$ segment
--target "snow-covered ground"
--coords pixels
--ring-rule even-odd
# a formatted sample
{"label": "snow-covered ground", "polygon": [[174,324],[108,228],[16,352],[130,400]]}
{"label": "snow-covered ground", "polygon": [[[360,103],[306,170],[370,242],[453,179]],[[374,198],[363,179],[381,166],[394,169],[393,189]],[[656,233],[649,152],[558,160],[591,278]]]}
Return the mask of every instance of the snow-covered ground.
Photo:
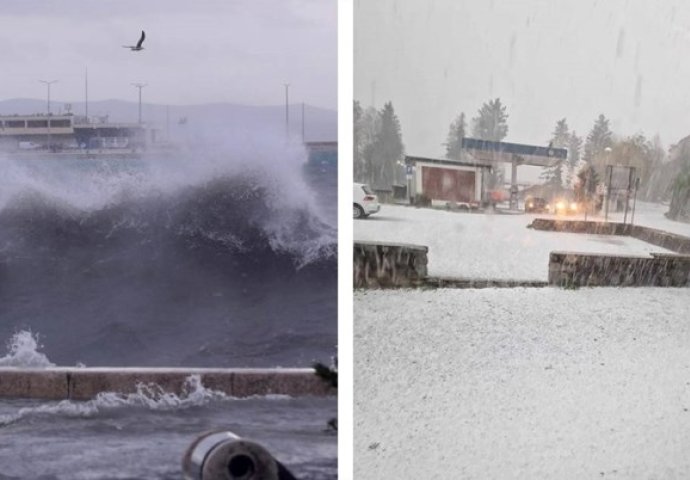
{"label": "snow-covered ground", "polygon": [[[451,276],[467,278],[541,280],[547,280],[549,252],[559,250],[593,253],[606,253],[644,255],[653,252],[669,252],[664,249],[630,237],[574,234],[538,231],[526,228],[537,215],[470,214],[390,205],[383,205],[380,213],[363,220],[356,220],[354,226],[354,240],[383,241],[418,244],[429,247],[429,274],[435,276]],[[642,208],[639,204],[635,217],[636,223],[647,221],[661,225],[665,222],[675,224],[656,211]],[[690,226],[678,224],[687,228],[690,237]]]}
{"label": "snow-covered ground", "polygon": [[[662,230],[673,233],[690,237],[690,223],[681,222],[670,220],[663,215],[668,211],[669,207],[664,205],[642,202],[637,202],[635,214],[633,221],[635,225],[641,225]],[[622,222],[624,218],[624,213],[613,213],[608,216],[610,220]],[[631,216],[631,212],[628,213],[627,221],[630,222]],[[599,220],[603,220],[604,216],[600,216]]]}
{"label": "snow-covered ground", "polygon": [[[561,289],[521,289],[357,291],[354,304],[355,422],[355,479],[405,478],[550,479],[612,478],[651,479],[690,478],[690,324],[690,289],[639,288],[562,290]],[[481,215],[450,215],[458,234],[468,231],[472,221],[488,235],[506,231],[498,223],[512,219],[481,220]],[[397,230],[408,235],[407,241],[435,236],[409,209],[415,228]],[[403,213],[386,207],[382,216],[392,218],[377,232],[385,238]],[[529,251],[536,239],[518,232],[516,246]],[[376,221],[357,223],[356,233],[373,235]],[[491,263],[507,257],[502,251],[482,260],[491,269]],[[448,224],[436,231],[437,235],[454,231]],[[571,241],[560,235],[563,249]],[[494,248],[509,245],[490,241]],[[451,241],[464,245],[461,237]]]}

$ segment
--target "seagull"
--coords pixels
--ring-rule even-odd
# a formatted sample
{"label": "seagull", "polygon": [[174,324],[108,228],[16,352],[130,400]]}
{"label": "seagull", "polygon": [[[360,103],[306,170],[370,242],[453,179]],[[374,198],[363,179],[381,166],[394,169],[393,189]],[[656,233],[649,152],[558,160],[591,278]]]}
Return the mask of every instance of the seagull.
{"label": "seagull", "polygon": [[142,46],[143,42],[145,39],[145,32],[142,30],[140,39],[139,39],[138,43],[134,46],[131,45],[127,46],[123,46],[123,48],[128,48],[132,51],[140,51],[144,49]]}

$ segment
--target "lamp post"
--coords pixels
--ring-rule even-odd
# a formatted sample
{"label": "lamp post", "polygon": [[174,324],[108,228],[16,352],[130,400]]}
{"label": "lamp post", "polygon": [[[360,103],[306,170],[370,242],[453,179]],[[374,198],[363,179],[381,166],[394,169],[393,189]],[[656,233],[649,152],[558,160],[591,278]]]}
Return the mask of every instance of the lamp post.
{"label": "lamp post", "polygon": [[285,131],[286,141],[290,140],[289,139],[289,88],[290,84],[289,83],[285,83],[284,85],[283,83],[285,90]]}
{"label": "lamp post", "polygon": [[39,82],[45,84],[47,87],[47,112],[49,117],[50,115],[50,88],[51,84],[58,82],[58,80],[53,80],[49,81],[43,80],[39,80]]}
{"label": "lamp post", "polygon": [[138,89],[138,124],[141,125],[142,123],[142,89],[148,85],[144,83],[132,83],[131,85]]}

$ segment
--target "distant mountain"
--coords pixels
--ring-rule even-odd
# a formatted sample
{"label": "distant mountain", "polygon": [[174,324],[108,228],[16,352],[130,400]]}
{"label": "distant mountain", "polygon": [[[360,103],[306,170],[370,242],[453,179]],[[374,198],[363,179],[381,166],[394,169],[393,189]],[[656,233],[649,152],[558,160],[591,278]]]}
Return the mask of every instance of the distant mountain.
{"label": "distant mountain", "polygon": [[[273,106],[254,106],[220,103],[181,106],[175,105],[167,106],[158,104],[142,103],[142,118],[144,122],[156,125],[164,133],[168,127],[172,137],[182,131],[200,133],[205,131],[270,132],[281,134],[285,131],[285,105]],[[337,141],[337,111],[305,105],[305,141]],[[119,100],[102,100],[89,102],[89,117],[108,116],[108,120],[114,122],[136,122],[138,118],[138,103]],[[41,113],[46,111],[46,101],[33,99],[11,99],[0,101],[0,115]],[[302,132],[302,104],[291,104],[289,108],[289,124],[291,136],[299,138]],[[69,102],[51,101],[51,112],[56,113],[65,112],[67,103],[71,105],[71,111],[76,115],[84,115],[84,102]]]}

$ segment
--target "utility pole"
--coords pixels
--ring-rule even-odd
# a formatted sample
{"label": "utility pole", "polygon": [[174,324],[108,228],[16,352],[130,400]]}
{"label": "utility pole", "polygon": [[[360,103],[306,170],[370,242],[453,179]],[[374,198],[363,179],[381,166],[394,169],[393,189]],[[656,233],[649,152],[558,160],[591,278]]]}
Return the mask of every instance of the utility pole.
{"label": "utility pole", "polygon": [[86,67],[85,72],[85,117],[86,123],[90,123],[88,121],[88,67]]}
{"label": "utility pole", "polygon": [[285,83],[287,84],[283,84],[285,88],[285,130],[286,142],[289,138],[289,92],[288,94],[290,83]]}
{"label": "utility pole", "polygon": [[302,138],[302,142],[304,145],[305,141],[305,104],[306,103],[302,102],[301,122]]}
{"label": "utility pole", "polygon": [[148,85],[144,83],[132,83],[131,85],[138,89],[138,122],[140,126],[142,123],[142,89]]}
{"label": "utility pole", "polygon": [[49,117],[50,115],[50,88],[51,84],[58,82],[58,80],[53,80],[49,81],[43,80],[39,80],[39,82],[45,84],[47,87],[47,112]]}

